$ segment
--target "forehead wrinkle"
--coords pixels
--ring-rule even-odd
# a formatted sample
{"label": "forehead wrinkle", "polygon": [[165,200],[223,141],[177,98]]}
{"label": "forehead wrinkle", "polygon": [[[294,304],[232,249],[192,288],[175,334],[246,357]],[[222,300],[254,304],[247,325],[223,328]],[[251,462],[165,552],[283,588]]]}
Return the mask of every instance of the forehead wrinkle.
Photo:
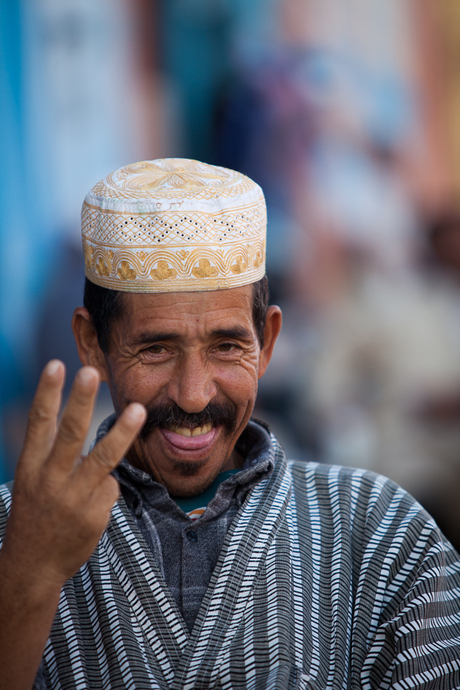
{"label": "forehead wrinkle", "polygon": [[253,339],[252,302],[252,292],[245,287],[222,291],[206,293],[180,293],[173,295],[166,293],[158,296],[127,293],[124,312],[119,328],[122,338],[126,343],[139,344],[152,343],[161,340],[172,342],[190,338],[201,340],[219,336],[249,341]]}

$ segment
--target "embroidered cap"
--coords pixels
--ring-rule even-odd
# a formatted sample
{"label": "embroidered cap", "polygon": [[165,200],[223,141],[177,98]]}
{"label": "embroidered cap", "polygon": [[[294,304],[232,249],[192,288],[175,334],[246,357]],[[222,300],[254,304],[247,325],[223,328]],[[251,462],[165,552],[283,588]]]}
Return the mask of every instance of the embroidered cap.
{"label": "embroidered cap", "polygon": [[266,208],[262,189],[249,178],[235,171],[187,159],[172,158],[138,162],[119,169],[96,184],[86,197],[82,209],[82,235],[86,276],[92,282],[110,289],[133,292],[168,292],[218,290],[250,284],[262,278],[265,272]]}

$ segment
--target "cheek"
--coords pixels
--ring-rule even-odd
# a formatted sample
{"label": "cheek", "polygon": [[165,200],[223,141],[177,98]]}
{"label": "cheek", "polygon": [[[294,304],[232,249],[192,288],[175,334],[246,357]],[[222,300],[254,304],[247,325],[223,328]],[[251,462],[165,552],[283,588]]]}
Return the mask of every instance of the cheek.
{"label": "cheek", "polygon": [[247,404],[254,401],[257,393],[258,383],[257,370],[255,366],[246,361],[228,369],[223,372],[220,378],[220,387],[226,395],[237,404],[247,406]]}
{"label": "cheek", "polygon": [[131,367],[116,373],[109,382],[110,387],[115,406],[119,406],[121,412],[130,402],[138,402],[144,405],[151,403],[161,392],[165,382],[160,379],[158,372],[154,375],[153,370],[149,370],[142,367]]}

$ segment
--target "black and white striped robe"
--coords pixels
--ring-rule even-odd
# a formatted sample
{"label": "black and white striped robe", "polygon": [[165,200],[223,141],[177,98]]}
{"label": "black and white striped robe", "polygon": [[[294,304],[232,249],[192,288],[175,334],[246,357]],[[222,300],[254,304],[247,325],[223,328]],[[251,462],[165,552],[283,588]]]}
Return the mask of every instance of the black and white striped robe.
{"label": "black and white striped robe", "polygon": [[[190,634],[141,534],[122,498],[114,508],[111,521],[90,560],[65,584],[44,657],[46,683],[49,688],[66,690],[101,689],[265,690],[345,688],[358,689],[460,688],[460,558],[427,514],[407,493],[385,478],[369,472],[340,467],[286,461],[274,438],[275,472],[255,486],[231,526],[192,632]],[[2,536],[10,499],[9,488],[1,487],[0,527]]]}

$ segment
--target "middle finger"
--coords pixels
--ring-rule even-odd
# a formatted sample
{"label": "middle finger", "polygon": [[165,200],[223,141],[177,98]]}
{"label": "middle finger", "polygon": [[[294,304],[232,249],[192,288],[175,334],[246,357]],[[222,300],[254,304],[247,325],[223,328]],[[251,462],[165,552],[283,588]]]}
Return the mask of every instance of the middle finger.
{"label": "middle finger", "polygon": [[76,375],[69,397],[58,426],[55,442],[48,463],[58,466],[66,472],[71,472],[80,456],[90,425],[95,401],[99,385],[99,375],[96,369],[92,367],[83,367]]}

